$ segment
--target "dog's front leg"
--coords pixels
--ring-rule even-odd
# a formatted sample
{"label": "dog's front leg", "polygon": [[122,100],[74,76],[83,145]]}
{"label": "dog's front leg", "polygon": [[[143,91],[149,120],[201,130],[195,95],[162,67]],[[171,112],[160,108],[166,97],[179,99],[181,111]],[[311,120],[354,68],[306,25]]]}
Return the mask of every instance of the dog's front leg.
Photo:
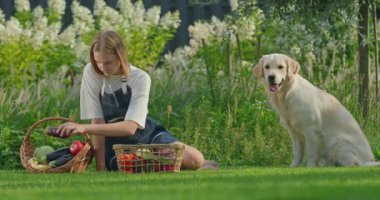
{"label": "dog's front leg", "polygon": [[303,139],[302,135],[296,134],[295,133],[288,130],[292,141],[292,151],[293,159],[291,164],[290,167],[297,167],[301,165],[303,160],[304,154],[304,137]]}
{"label": "dog's front leg", "polygon": [[319,153],[320,145],[321,143],[320,138],[315,130],[310,129],[306,129],[304,134],[305,136],[307,159],[307,166],[309,167],[313,167],[317,166],[319,157]]}

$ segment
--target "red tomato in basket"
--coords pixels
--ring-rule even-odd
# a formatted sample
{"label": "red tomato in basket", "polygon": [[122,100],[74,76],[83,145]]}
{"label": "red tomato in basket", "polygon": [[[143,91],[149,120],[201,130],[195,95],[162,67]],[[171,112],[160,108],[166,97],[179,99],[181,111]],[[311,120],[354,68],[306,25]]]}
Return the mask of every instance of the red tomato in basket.
{"label": "red tomato in basket", "polygon": [[161,164],[160,162],[156,161],[154,161],[152,166],[153,172],[162,172],[160,171],[167,172],[174,172],[176,168],[175,169],[175,164]]}
{"label": "red tomato in basket", "polygon": [[167,164],[165,165],[161,165],[161,169],[160,167],[161,171],[171,172],[174,172],[175,170],[175,165],[173,164]]}
{"label": "red tomato in basket", "polygon": [[160,163],[158,161],[154,160],[152,164],[152,168],[153,172],[157,172],[161,171],[160,167]]}
{"label": "red tomato in basket", "polygon": [[123,172],[130,173],[134,173],[135,171],[134,167],[135,165],[136,155],[134,154],[125,154],[123,155],[119,155],[118,157],[118,161],[119,169]]}
{"label": "red tomato in basket", "polygon": [[78,140],[77,141],[73,141],[70,146],[69,149],[70,149],[70,153],[73,155],[75,155],[81,151],[84,146],[83,142]]}

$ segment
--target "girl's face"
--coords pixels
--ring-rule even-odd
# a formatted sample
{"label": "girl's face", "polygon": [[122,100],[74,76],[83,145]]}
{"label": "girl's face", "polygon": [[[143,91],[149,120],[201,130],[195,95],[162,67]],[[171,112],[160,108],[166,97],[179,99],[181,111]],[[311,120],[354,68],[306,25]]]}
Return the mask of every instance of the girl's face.
{"label": "girl's face", "polygon": [[94,58],[94,59],[98,67],[103,73],[106,77],[107,76],[118,74],[121,74],[121,63],[117,56],[115,54],[103,52],[95,51],[93,52]]}

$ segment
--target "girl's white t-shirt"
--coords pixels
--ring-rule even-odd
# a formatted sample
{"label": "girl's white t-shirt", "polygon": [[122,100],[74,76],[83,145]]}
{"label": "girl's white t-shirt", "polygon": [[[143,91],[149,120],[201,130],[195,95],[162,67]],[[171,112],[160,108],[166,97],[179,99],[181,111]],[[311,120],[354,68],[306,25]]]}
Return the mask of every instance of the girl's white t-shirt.
{"label": "girl's white t-shirt", "polygon": [[[122,79],[125,78],[121,75],[113,75],[106,77],[97,73],[96,72],[90,62],[84,68],[81,86],[80,97],[80,107],[81,119],[89,119],[104,118],[104,117],[100,102],[99,95],[104,92],[105,84],[107,84],[106,90],[107,89],[115,91],[123,88],[123,84]],[[151,80],[148,74],[144,71],[129,64],[130,68],[130,73],[127,79],[126,85],[130,88],[132,93],[127,113],[126,114],[124,120],[130,120],[136,122],[140,128],[145,128],[145,124],[148,111],[148,105]]]}

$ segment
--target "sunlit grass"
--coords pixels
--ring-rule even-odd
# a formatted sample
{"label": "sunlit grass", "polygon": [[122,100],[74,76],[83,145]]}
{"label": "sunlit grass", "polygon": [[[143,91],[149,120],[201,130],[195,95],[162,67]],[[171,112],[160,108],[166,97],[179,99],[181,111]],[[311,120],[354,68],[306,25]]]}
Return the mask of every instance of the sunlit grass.
{"label": "sunlit grass", "polygon": [[380,194],[380,168],[317,168],[313,169],[303,168],[262,168],[243,167],[239,168],[226,168],[215,171],[183,171],[178,173],[136,174],[131,175],[107,172],[102,173],[91,171],[80,174],[30,174],[24,171],[0,171],[0,194],[3,199],[79,199],[83,200],[90,199],[177,199],[294,199],[377,199]]}

